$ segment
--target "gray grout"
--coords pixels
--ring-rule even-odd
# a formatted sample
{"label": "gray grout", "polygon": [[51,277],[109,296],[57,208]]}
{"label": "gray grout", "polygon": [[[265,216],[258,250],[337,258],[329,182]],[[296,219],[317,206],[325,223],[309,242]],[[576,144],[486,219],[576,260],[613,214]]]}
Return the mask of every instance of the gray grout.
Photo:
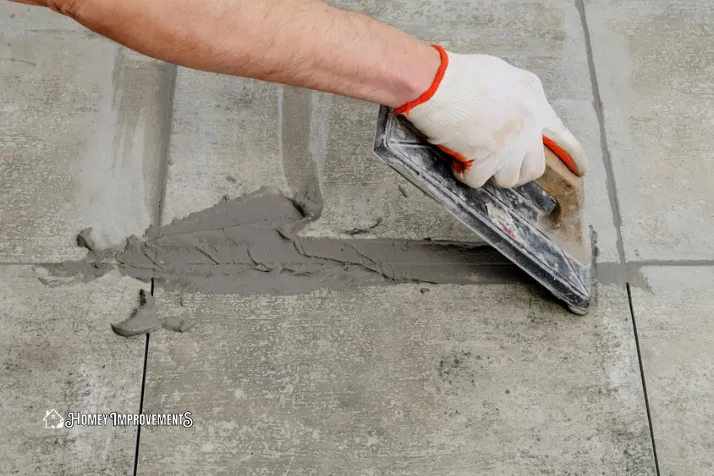
{"label": "gray grout", "polygon": [[658,266],[665,267],[673,267],[677,266],[686,267],[693,267],[700,266],[704,267],[709,266],[714,266],[714,260],[646,260],[642,261],[630,261],[628,264],[641,267],[654,267]]}
{"label": "gray grout", "polygon": [[[714,267],[714,260],[642,260],[640,261],[631,261],[627,262],[628,266],[637,267]],[[0,266],[39,266],[60,264],[62,262],[32,261],[8,261],[6,262],[0,261]],[[450,242],[452,244],[459,245],[463,242]],[[499,264],[498,263],[493,263],[484,265],[486,266]],[[503,263],[504,266],[510,266],[510,263]],[[470,242],[464,242],[462,243],[470,245]],[[605,262],[604,264],[609,264]]]}

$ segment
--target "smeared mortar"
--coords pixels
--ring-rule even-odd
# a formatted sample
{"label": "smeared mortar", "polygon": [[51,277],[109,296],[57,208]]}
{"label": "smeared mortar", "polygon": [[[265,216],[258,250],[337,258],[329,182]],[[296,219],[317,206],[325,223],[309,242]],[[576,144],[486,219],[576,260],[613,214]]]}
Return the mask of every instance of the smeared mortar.
{"label": "smeared mortar", "polygon": [[484,245],[385,239],[341,239],[300,237],[300,229],[321,215],[322,204],[308,193],[298,193],[292,200],[273,188],[263,188],[242,197],[227,200],[161,227],[153,226],[147,230],[143,239],[131,235],[122,248],[97,249],[93,246],[89,230],[82,230],[81,243],[89,249],[85,259],[44,266],[54,275],[74,275],[88,281],[115,268],[125,275],[144,280],[152,279],[165,289],[214,294],[300,294],[320,288],[346,289],[361,285],[381,285],[393,283],[414,282],[440,284],[530,282],[530,278],[493,249]]}
{"label": "smeared mortar", "polygon": [[175,332],[184,332],[189,329],[193,325],[190,321],[173,316],[162,319],[158,319],[158,311],[155,299],[151,294],[142,289],[140,292],[141,305],[128,319],[116,324],[111,324],[112,330],[118,335],[125,337],[129,337],[146,334],[150,333],[160,328],[171,330]]}
{"label": "smeared mortar", "polygon": [[615,285],[622,286],[629,285],[636,288],[651,292],[651,288],[645,276],[642,271],[642,265],[638,263],[598,263],[596,266],[597,280],[600,285]]}

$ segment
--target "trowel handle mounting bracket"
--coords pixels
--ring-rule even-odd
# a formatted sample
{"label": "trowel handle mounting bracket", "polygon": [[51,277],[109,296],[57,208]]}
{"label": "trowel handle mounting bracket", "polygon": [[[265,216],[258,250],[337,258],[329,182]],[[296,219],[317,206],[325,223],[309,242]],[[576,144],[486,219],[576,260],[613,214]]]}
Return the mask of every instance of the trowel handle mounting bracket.
{"label": "trowel handle mounting bracket", "polygon": [[561,157],[557,154],[565,154],[558,148],[551,148],[544,136],[544,147],[546,162],[546,172],[535,182],[556,200],[557,204],[551,215],[553,222],[565,222],[578,228],[578,233],[580,225],[580,205],[582,201],[582,177],[577,176],[568,165],[569,157]]}

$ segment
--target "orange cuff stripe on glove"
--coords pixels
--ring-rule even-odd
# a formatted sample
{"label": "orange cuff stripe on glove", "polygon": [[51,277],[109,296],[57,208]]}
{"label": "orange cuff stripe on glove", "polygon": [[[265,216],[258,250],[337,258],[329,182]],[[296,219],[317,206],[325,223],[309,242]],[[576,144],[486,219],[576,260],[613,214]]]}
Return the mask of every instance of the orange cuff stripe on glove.
{"label": "orange cuff stripe on glove", "polygon": [[473,165],[473,160],[466,159],[464,156],[452,150],[440,145],[437,145],[438,148],[444,152],[450,155],[452,159],[451,164],[453,171],[457,173],[462,173]]}
{"label": "orange cuff stripe on glove", "polygon": [[[436,92],[442,81],[449,63],[448,56],[444,48],[438,45],[430,45],[439,52],[441,62],[431,86],[418,98],[394,110],[396,114],[402,114],[408,117],[409,112],[414,108],[430,100]],[[462,173],[472,165],[473,161],[467,159],[462,155],[454,151],[443,146],[436,146],[441,150],[451,156],[455,160],[452,160],[452,167],[456,173]]]}
{"label": "orange cuff stripe on glove", "polygon": [[[414,108],[428,101],[434,96],[442,81],[449,63],[449,58],[444,48],[438,45],[430,45],[439,52],[441,62],[431,86],[419,97],[395,109],[395,114],[402,114],[408,117],[410,111]],[[543,135],[543,142],[568,168],[572,172],[578,176],[583,176],[577,166],[567,152],[557,145],[554,141]],[[468,160],[461,154],[441,145],[437,145],[438,148],[453,158],[452,165],[453,170],[457,173],[462,173],[471,167],[473,160]]]}
{"label": "orange cuff stripe on glove", "polygon": [[440,53],[441,63],[434,80],[432,84],[427,91],[426,91],[418,98],[394,110],[396,114],[403,114],[408,117],[408,114],[410,110],[428,101],[436,92],[444,76],[449,62],[447,54],[443,47],[436,45],[430,45]]}
{"label": "orange cuff stripe on glove", "polygon": [[431,66],[433,76],[430,83],[422,83],[423,91],[417,91],[411,100],[393,110],[412,124],[416,130],[448,160],[457,179],[470,187],[479,188],[492,179],[495,186],[511,188],[536,180],[548,169],[548,161],[557,157],[574,175],[583,176],[587,171],[587,158],[582,146],[562,122],[548,101],[539,78],[534,74],[514,66],[502,59],[486,54],[458,54],[432,44],[439,55],[440,64]]}

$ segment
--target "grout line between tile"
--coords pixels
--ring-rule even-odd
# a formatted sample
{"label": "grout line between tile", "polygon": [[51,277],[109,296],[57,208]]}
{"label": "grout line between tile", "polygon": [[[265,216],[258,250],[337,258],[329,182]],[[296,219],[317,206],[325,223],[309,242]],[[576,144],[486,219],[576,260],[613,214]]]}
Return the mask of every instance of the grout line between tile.
{"label": "grout line between tile", "polygon": [[[161,129],[162,141],[160,156],[160,174],[159,193],[154,220],[154,225],[161,225],[168,174],[170,151],[170,145],[171,127],[177,71],[177,66],[173,64],[166,64],[166,76],[163,83],[164,93],[161,105],[164,111],[164,116]],[[148,357],[150,341],[150,334],[146,334],[139,407],[139,415],[143,413],[148,367]],[[137,476],[138,472],[139,456],[142,425],[140,424],[137,429],[133,471],[133,476]],[[151,294],[155,296],[155,280],[151,279]]]}
{"label": "grout line between tile", "polygon": [[154,220],[156,225],[161,225],[162,221],[163,212],[168,175],[170,152],[170,142],[174,97],[176,85],[177,69],[177,65],[168,65],[167,77],[165,79],[166,94],[163,99],[164,116],[162,130],[161,165],[159,189],[159,194],[157,206],[157,213]]}
{"label": "grout line between tile", "polygon": [[[148,357],[150,334],[146,334],[145,350],[143,368],[140,398],[139,414],[143,414],[143,408],[147,373],[148,361]],[[134,460],[133,476],[137,476],[139,459],[140,442],[142,426],[141,424],[137,427],[137,431]],[[152,287],[153,289],[153,282]]]}
{"label": "grout line between tile", "polygon": [[649,429],[656,472],[657,476],[660,476],[660,469],[656,446],[653,424],[649,402],[646,380],[643,363],[639,338],[637,328],[630,283],[626,285],[632,323],[634,331],[637,354],[644,397]]}
{"label": "grout line between tile", "polygon": [[655,267],[659,266],[664,267],[695,267],[700,266],[705,267],[710,266],[714,266],[714,260],[644,260],[642,261],[630,261],[628,264],[640,267]]}
{"label": "grout line between tile", "polygon": [[604,167],[606,174],[606,184],[612,212],[614,225],[617,233],[617,246],[619,259],[622,264],[626,263],[625,256],[623,238],[621,228],[622,221],[615,176],[612,164],[611,156],[606,133],[604,115],[604,109],[601,97],[598,79],[595,66],[590,31],[586,16],[586,11],[584,0],[575,0],[576,7],[580,15],[584,38],[594,106],[599,125]]}
{"label": "grout line between tile", "polygon": [[[627,264],[624,248],[622,229],[622,216],[617,191],[615,175],[605,127],[604,108],[602,101],[595,63],[591,37],[584,0],[574,0],[580,15],[584,38],[593,97],[593,103],[598,120],[600,131],[601,145],[604,166],[606,173],[608,195],[611,203],[613,219],[617,234],[617,246],[620,263],[623,266]],[[628,298],[641,380],[651,442],[656,474],[660,476],[660,469],[652,420],[639,339],[635,316],[630,283],[625,284]]]}
{"label": "grout line between tile", "polygon": [[[146,334],[142,377],[139,407],[139,414],[140,416],[143,412],[145,391],[148,366],[148,354],[149,350],[150,334]],[[134,460],[133,476],[137,476],[138,472],[139,454],[142,425],[137,426],[137,431]],[[155,284],[153,278],[151,281],[151,291],[152,297],[155,293]]]}
{"label": "grout line between tile", "polygon": [[[645,267],[714,267],[714,260],[642,260],[640,261],[627,261],[628,265],[636,268]],[[59,264],[63,261],[56,261],[52,262],[44,261],[0,261],[0,266],[46,266]],[[476,266],[516,266],[508,262],[490,262],[488,263],[480,263]],[[453,241],[445,244],[459,245],[464,244],[470,245],[470,242],[465,242]],[[607,262],[602,264],[608,264]]]}

